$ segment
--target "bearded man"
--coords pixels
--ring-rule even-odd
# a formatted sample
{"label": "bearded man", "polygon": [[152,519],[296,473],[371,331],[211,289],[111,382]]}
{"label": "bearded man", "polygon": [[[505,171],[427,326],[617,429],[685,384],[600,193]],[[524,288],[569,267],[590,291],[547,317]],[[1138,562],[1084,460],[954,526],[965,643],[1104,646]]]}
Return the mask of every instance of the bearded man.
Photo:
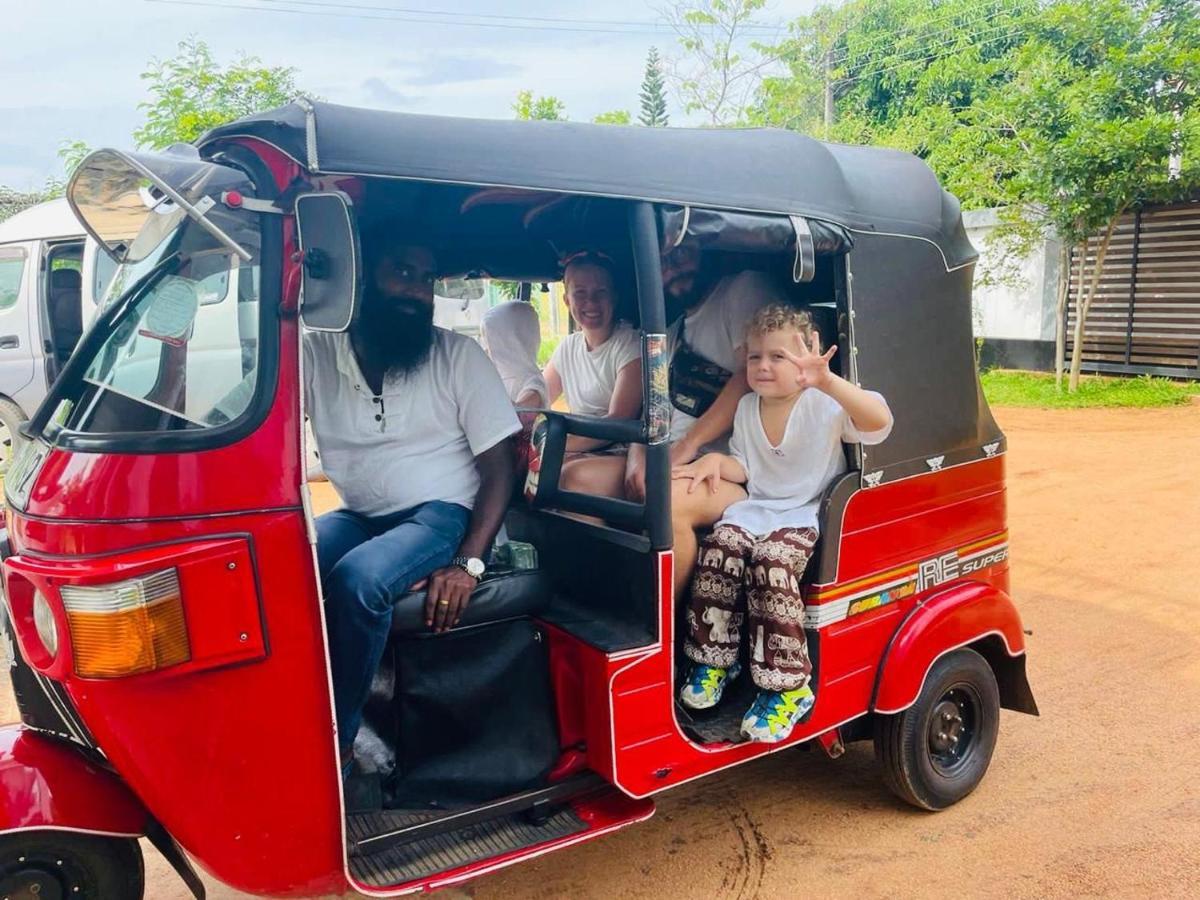
{"label": "bearded man", "polygon": [[456,625],[480,576],[512,491],[514,466],[510,437],[521,428],[498,372],[475,341],[433,325],[435,258],[427,247],[389,245],[379,236],[363,242],[367,280],[359,316],[347,333],[306,333],[304,339],[305,400],[324,473],[344,501],[344,507],[316,519],[319,570],[324,594],[339,740],[344,772],[349,772],[353,745],[369,690],[386,644],[395,599],[414,588],[427,588],[425,616],[428,627],[441,632]]}

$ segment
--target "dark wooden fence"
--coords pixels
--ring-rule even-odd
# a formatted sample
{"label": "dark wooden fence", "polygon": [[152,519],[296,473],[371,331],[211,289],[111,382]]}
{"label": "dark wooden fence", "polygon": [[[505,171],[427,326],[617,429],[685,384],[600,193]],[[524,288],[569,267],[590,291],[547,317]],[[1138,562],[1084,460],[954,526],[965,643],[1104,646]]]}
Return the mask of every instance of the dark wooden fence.
{"label": "dark wooden fence", "polygon": [[[1123,216],[1113,235],[1098,289],[1084,326],[1082,368],[1087,371],[1132,374],[1154,374],[1200,379],[1200,200],[1163,206],[1148,206]],[[1073,349],[1076,308],[1080,290],[1079,253],[1085,253],[1082,285],[1090,284],[1100,237],[1089,240],[1086,249],[1073,249],[1066,326],[1068,360]]]}

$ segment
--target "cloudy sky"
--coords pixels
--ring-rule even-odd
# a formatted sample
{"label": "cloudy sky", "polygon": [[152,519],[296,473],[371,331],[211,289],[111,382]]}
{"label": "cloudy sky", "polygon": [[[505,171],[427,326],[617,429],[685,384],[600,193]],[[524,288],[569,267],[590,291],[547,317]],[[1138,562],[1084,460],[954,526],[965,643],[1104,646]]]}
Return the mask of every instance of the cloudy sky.
{"label": "cloudy sky", "polygon": [[[525,88],[564,99],[571,119],[586,120],[609,109],[635,109],[646,51],[653,44],[665,53],[675,52],[674,36],[662,23],[656,0],[610,0],[603,4],[578,0],[459,0],[155,0],[55,0],[51,2],[0,1],[0,184],[22,189],[40,186],[62,168],[56,152],[61,141],[80,138],[89,144],[127,146],[143,117],[137,105],[147,98],[140,75],[150,59],[169,57],[180,40],[191,34],[207,41],[224,64],[245,51],[269,65],[295,66],[300,87],[333,102],[424,113],[508,118],[516,92]],[[759,20],[765,24],[782,23],[814,6],[814,0],[771,0]],[[673,124],[688,123],[681,111],[672,107]]]}

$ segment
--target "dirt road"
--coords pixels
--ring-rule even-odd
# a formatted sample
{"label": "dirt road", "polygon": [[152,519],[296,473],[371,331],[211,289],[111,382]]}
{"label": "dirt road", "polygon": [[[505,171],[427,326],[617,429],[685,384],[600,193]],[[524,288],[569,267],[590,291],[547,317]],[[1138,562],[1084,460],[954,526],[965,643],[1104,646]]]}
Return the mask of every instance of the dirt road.
{"label": "dirt road", "polygon": [[[977,792],[950,810],[932,816],[902,806],[884,791],[868,744],[855,745],[837,762],[815,753],[780,754],[661,796],[655,819],[620,833],[474,882],[465,892],[474,898],[740,898],[812,895],[868,897],[1194,897],[1200,877],[1200,605],[1192,595],[1200,583],[1200,478],[1200,405],[1166,410],[997,411],[1008,434],[1012,584],[1030,636],[1029,676],[1042,711],[1040,720],[1005,712],[992,769]],[[153,851],[148,849],[149,898],[167,900],[189,896]],[[242,895],[215,886],[209,896],[224,900]]]}

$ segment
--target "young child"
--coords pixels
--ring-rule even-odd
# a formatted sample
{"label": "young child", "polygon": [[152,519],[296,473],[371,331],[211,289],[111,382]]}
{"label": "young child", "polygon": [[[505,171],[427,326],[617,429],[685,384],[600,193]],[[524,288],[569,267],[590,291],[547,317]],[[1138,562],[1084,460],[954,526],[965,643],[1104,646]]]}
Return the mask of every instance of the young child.
{"label": "young child", "polygon": [[883,398],[834,375],[828,366],[837,346],[822,353],[810,314],[777,303],[758,310],[747,330],[747,378],[752,391],[741,399],[735,415],[729,455],[713,453],[673,470],[673,478],[690,479],[688,490],[713,489],[718,478],[747,485],[748,499],[730,505],[701,546],[693,579],[685,654],[693,662],[679,699],[687,708],[704,709],[717,705],[728,682],[740,674],[739,646],[744,626],[748,626],[750,676],[760,692],[742,722],[742,733],[753,741],[782,742],[815,702],[803,619],[804,609],[799,586],[817,537],[817,509],[824,488],[847,467],[841,442],[880,443],[890,432],[893,418]]}

